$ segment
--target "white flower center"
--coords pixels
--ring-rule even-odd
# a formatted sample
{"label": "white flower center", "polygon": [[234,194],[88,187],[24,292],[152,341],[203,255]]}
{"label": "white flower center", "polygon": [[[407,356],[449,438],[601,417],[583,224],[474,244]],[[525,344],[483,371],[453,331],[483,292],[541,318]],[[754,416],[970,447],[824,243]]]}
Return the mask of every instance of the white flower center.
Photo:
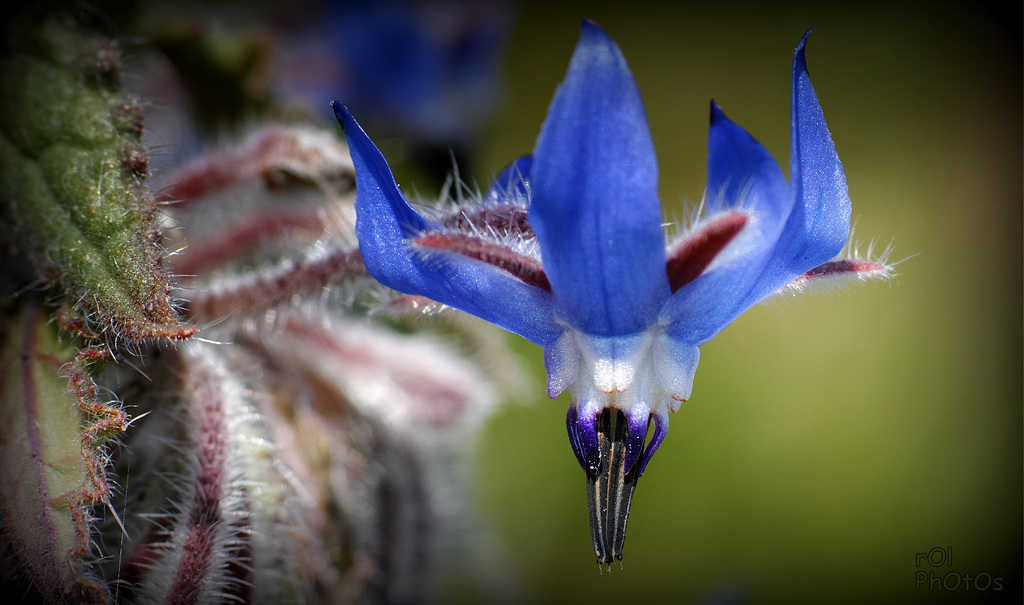
{"label": "white flower center", "polygon": [[699,354],[698,347],[671,339],[661,326],[656,325],[641,333],[623,336],[603,337],[589,335],[567,328],[555,343],[546,348],[546,360],[549,373],[548,391],[551,398],[568,388],[580,414],[596,414],[606,407],[620,408],[629,418],[639,418],[654,413],[667,418],[667,413],[678,409],[680,403],[689,398]]}

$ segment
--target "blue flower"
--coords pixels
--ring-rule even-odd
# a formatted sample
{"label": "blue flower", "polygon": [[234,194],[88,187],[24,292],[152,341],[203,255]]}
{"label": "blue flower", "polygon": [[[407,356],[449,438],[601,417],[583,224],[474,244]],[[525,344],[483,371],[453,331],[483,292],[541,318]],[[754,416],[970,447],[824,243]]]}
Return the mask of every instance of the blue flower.
{"label": "blue flower", "polygon": [[[412,208],[399,190],[385,159],[342,104],[333,105],[349,144],[357,172],[357,233],[366,267],[379,282],[401,292],[423,296],[477,316],[544,347],[549,397],[568,389],[573,398],[566,420],[571,445],[587,478],[593,541],[600,565],[620,558],[635,483],[666,435],[669,413],[690,397],[700,347],[751,306],[779,290],[798,290],[810,282],[888,276],[890,268],[878,261],[836,259],[849,239],[851,206],[843,171],[806,70],[803,37],[793,59],[790,182],[769,153],[712,102],[709,142],[708,183],[702,214],[682,235],[666,243],[657,186],[657,163],[639,90],[618,47],[597,25],[585,21],[567,73],[553,100],[533,152],[508,166],[478,202],[426,217]],[[650,422],[655,425],[650,441],[645,443]]]}
{"label": "blue flower", "polygon": [[[325,94],[343,95],[349,108],[358,112],[364,122],[372,120],[407,138],[407,142],[437,147],[447,161],[450,146],[472,145],[481,124],[494,108],[501,86],[498,69],[516,11],[515,3],[504,0],[488,1],[422,2],[417,0],[348,0],[328,3],[316,17],[319,21],[301,33],[304,52],[294,56],[284,76],[304,90],[307,96],[322,99]],[[327,89],[324,85],[324,70],[334,72]]]}

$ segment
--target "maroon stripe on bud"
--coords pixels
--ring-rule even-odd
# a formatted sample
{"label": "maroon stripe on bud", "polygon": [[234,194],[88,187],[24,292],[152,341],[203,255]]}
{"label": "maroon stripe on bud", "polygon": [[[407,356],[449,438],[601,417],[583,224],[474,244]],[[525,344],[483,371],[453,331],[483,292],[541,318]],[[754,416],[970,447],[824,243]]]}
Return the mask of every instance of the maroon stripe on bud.
{"label": "maroon stripe on bud", "polygon": [[333,177],[347,176],[352,167],[337,158],[348,154],[342,148],[332,149],[336,142],[324,143],[323,139],[307,140],[308,136],[298,129],[270,127],[254,135],[236,147],[217,153],[208,154],[179,170],[169,179],[170,183],[157,197],[158,202],[175,202],[177,207],[181,207],[206,196],[232,187],[241,182],[259,179],[268,187],[280,185],[290,174],[306,181],[329,180]]}
{"label": "maroon stripe on bud", "polygon": [[181,554],[165,602],[180,605],[197,603],[211,575],[218,530],[223,522],[221,505],[226,477],[227,439],[221,388],[213,373],[201,368],[195,368],[189,378],[189,391],[195,406],[197,432],[195,444],[199,466],[195,479],[193,497],[187,516],[186,535],[181,548]]}
{"label": "maroon stripe on bud", "polygon": [[294,238],[300,234],[310,239],[320,236],[326,229],[323,218],[316,211],[303,214],[268,214],[260,216],[236,229],[225,229],[209,242],[201,245],[190,245],[178,255],[171,258],[175,272],[184,275],[198,275],[258,250],[270,240],[287,236]]}
{"label": "maroon stripe on bud", "polygon": [[331,286],[345,284],[366,275],[365,267],[358,249],[343,249],[332,251],[320,258],[304,261],[292,266],[283,267],[260,273],[249,274],[221,288],[214,286],[208,291],[196,293],[188,304],[188,313],[190,317],[213,319],[235,314],[261,312],[271,307],[286,303],[298,296],[314,295]]}
{"label": "maroon stripe on bud", "polygon": [[436,233],[425,234],[414,241],[421,247],[443,250],[484,262],[504,270],[529,285],[550,291],[551,287],[540,261],[515,252],[507,247],[492,243],[477,237],[462,234]]}
{"label": "maroon stripe on bud", "polygon": [[706,224],[700,229],[688,236],[669,253],[666,268],[671,288],[673,293],[700,276],[713,260],[742,229],[748,221],[748,215],[738,212],[734,212],[716,219]]}

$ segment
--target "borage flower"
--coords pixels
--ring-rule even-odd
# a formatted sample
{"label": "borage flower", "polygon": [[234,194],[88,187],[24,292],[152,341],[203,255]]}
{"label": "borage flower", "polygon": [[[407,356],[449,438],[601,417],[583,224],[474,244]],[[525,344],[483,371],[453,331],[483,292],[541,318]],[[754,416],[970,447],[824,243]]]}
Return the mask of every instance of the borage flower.
{"label": "borage flower", "polygon": [[383,156],[341,103],[333,104],[351,149],[357,175],[357,233],[367,269],[381,283],[400,292],[419,295],[473,314],[544,347],[550,397],[568,389],[573,398],[566,419],[571,446],[586,474],[593,543],[599,565],[621,558],[629,509],[636,483],[667,434],[668,414],[690,397],[700,347],[748,308],[775,292],[821,280],[888,276],[891,269],[881,262],[834,259],[849,238],[851,209],[845,177],[806,70],[803,38],[796,50],[793,67],[790,183],[768,152],[712,102],[705,215],[680,238],[666,246],[657,187],[657,163],[640,94],[620,50],[600,27],[585,21],[565,78],[558,89],[531,156],[522,157],[503,171],[478,203],[429,219],[416,212],[401,194]]}

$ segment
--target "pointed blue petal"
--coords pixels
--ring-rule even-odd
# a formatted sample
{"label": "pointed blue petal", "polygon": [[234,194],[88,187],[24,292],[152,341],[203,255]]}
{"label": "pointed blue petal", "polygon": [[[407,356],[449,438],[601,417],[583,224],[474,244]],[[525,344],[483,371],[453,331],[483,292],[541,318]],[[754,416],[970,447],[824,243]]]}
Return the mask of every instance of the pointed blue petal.
{"label": "pointed blue petal", "polygon": [[[844,173],[808,75],[804,53],[808,32],[799,43],[794,56],[791,119],[790,182],[785,197],[781,197],[776,187],[763,188],[765,197],[777,200],[766,207],[779,209],[775,232],[759,224],[761,242],[729,266],[710,271],[679,290],[666,305],[662,319],[670,322],[669,333],[680,340],[700,344],[712,338],[741,313],[798,276],[836,256],[849,237],[851,207]],[[709,159],[709,182],[729,191],[728,166],[722,163],[712,170],[713,159]],[[729,147],[713,142],[717,135],[713,119],[710,147],[712,155]],[[757,156],[748,154],[745,160],[735,162],[731,169],[754,165]],[[766,244],[772,245],[768,254],[762,253]]]}
{"label": "pointed blue petal", "polygon": [[555,95],[536,145],[531,176],[533,197],[529,218],[540,244],[542,259],[554,294],[560,318],[581,332],[598,335],[618,335],[642,331],[653,322],[668,293],[660,203],[657,192],[657,163],[639,90],[618,47],[597,25],[585,21],[566,76]]}
{"label": "pointed blue petal", "polygon": [[730,120],[718,105],[712,102],[709,135],[707,206],[709,215],[736,208],[751,212],[752,220],[733,244],[743,247],[744,254],[729,264],[711,270],[679,290],[666,302],[661,319],[671,325],[670,334],[689,343],[701,343],[711,338],[749,307],[753,291],[763,276],[790,213],[791,200],[783,173],[775,160],[762,145],[745,130]]}
{"label": "pointed blue petal", "polygon": [[757,216],[758,230],[776,237],[790,210],[791,203],[787,195],[787,183],[778,163],[765,148],[744,129],[730,120],[716,103],[711,101],[707,169],[708,174],[707,193],[707,206],[709,214],[740,207],[754,211]]}
{"label": "pointed blue petal", "polygon": [[523,283],[506,272],[491,265],[449,253],[426,253],[410,249],[409,239],[438,228],[416,213],[402,195],[382,154],[342,104],[336,102],[332,106],[346,136],[356,171],[356,230],[364,262],[371,275],[385,286],[404,293],[421,295],[479,317],[544,346],[556,339],[562,329],[555,323],[550,293]]}
{"label": "pointed blue petal", "polygon": [[790,189],[794,199],[794,208],[782,240],[786,246],[778,251],[779,259],[787,264],[790,273],[797,275],[829,260],[839,253],[849,237],[851,206],[844,172],[807,71],[804,46],[810,34],[809,30],[797,46],[793,62],[791,121]]}
{"label": "pointed blue petal", "polygon": [[809,30],[801,40],[794,53],[791,108],[791,142],[790,175],[787,205],[790,209],[784,227],[761,275],[750,291],[740,312],[787,284],[801,274],[835,257],[849,239],[851,208],[844,171],[825,121],[821,107],[810,81],[805,60],[805,44],[810,34]]}
{"label": "pointed blue petal", "polygon": [[400,191],[388,164],[379,150],[365,133],[345,106],[337,101],[332,106],[343,131],[356,169],[357,181],[357,231],[361,223],[363,231],[372,237],[373,245],[364,255],[383,260],[398,259],[404,256],[406,251],[406,237],[419,234],[433,225],[429,223],[412,208]]}

